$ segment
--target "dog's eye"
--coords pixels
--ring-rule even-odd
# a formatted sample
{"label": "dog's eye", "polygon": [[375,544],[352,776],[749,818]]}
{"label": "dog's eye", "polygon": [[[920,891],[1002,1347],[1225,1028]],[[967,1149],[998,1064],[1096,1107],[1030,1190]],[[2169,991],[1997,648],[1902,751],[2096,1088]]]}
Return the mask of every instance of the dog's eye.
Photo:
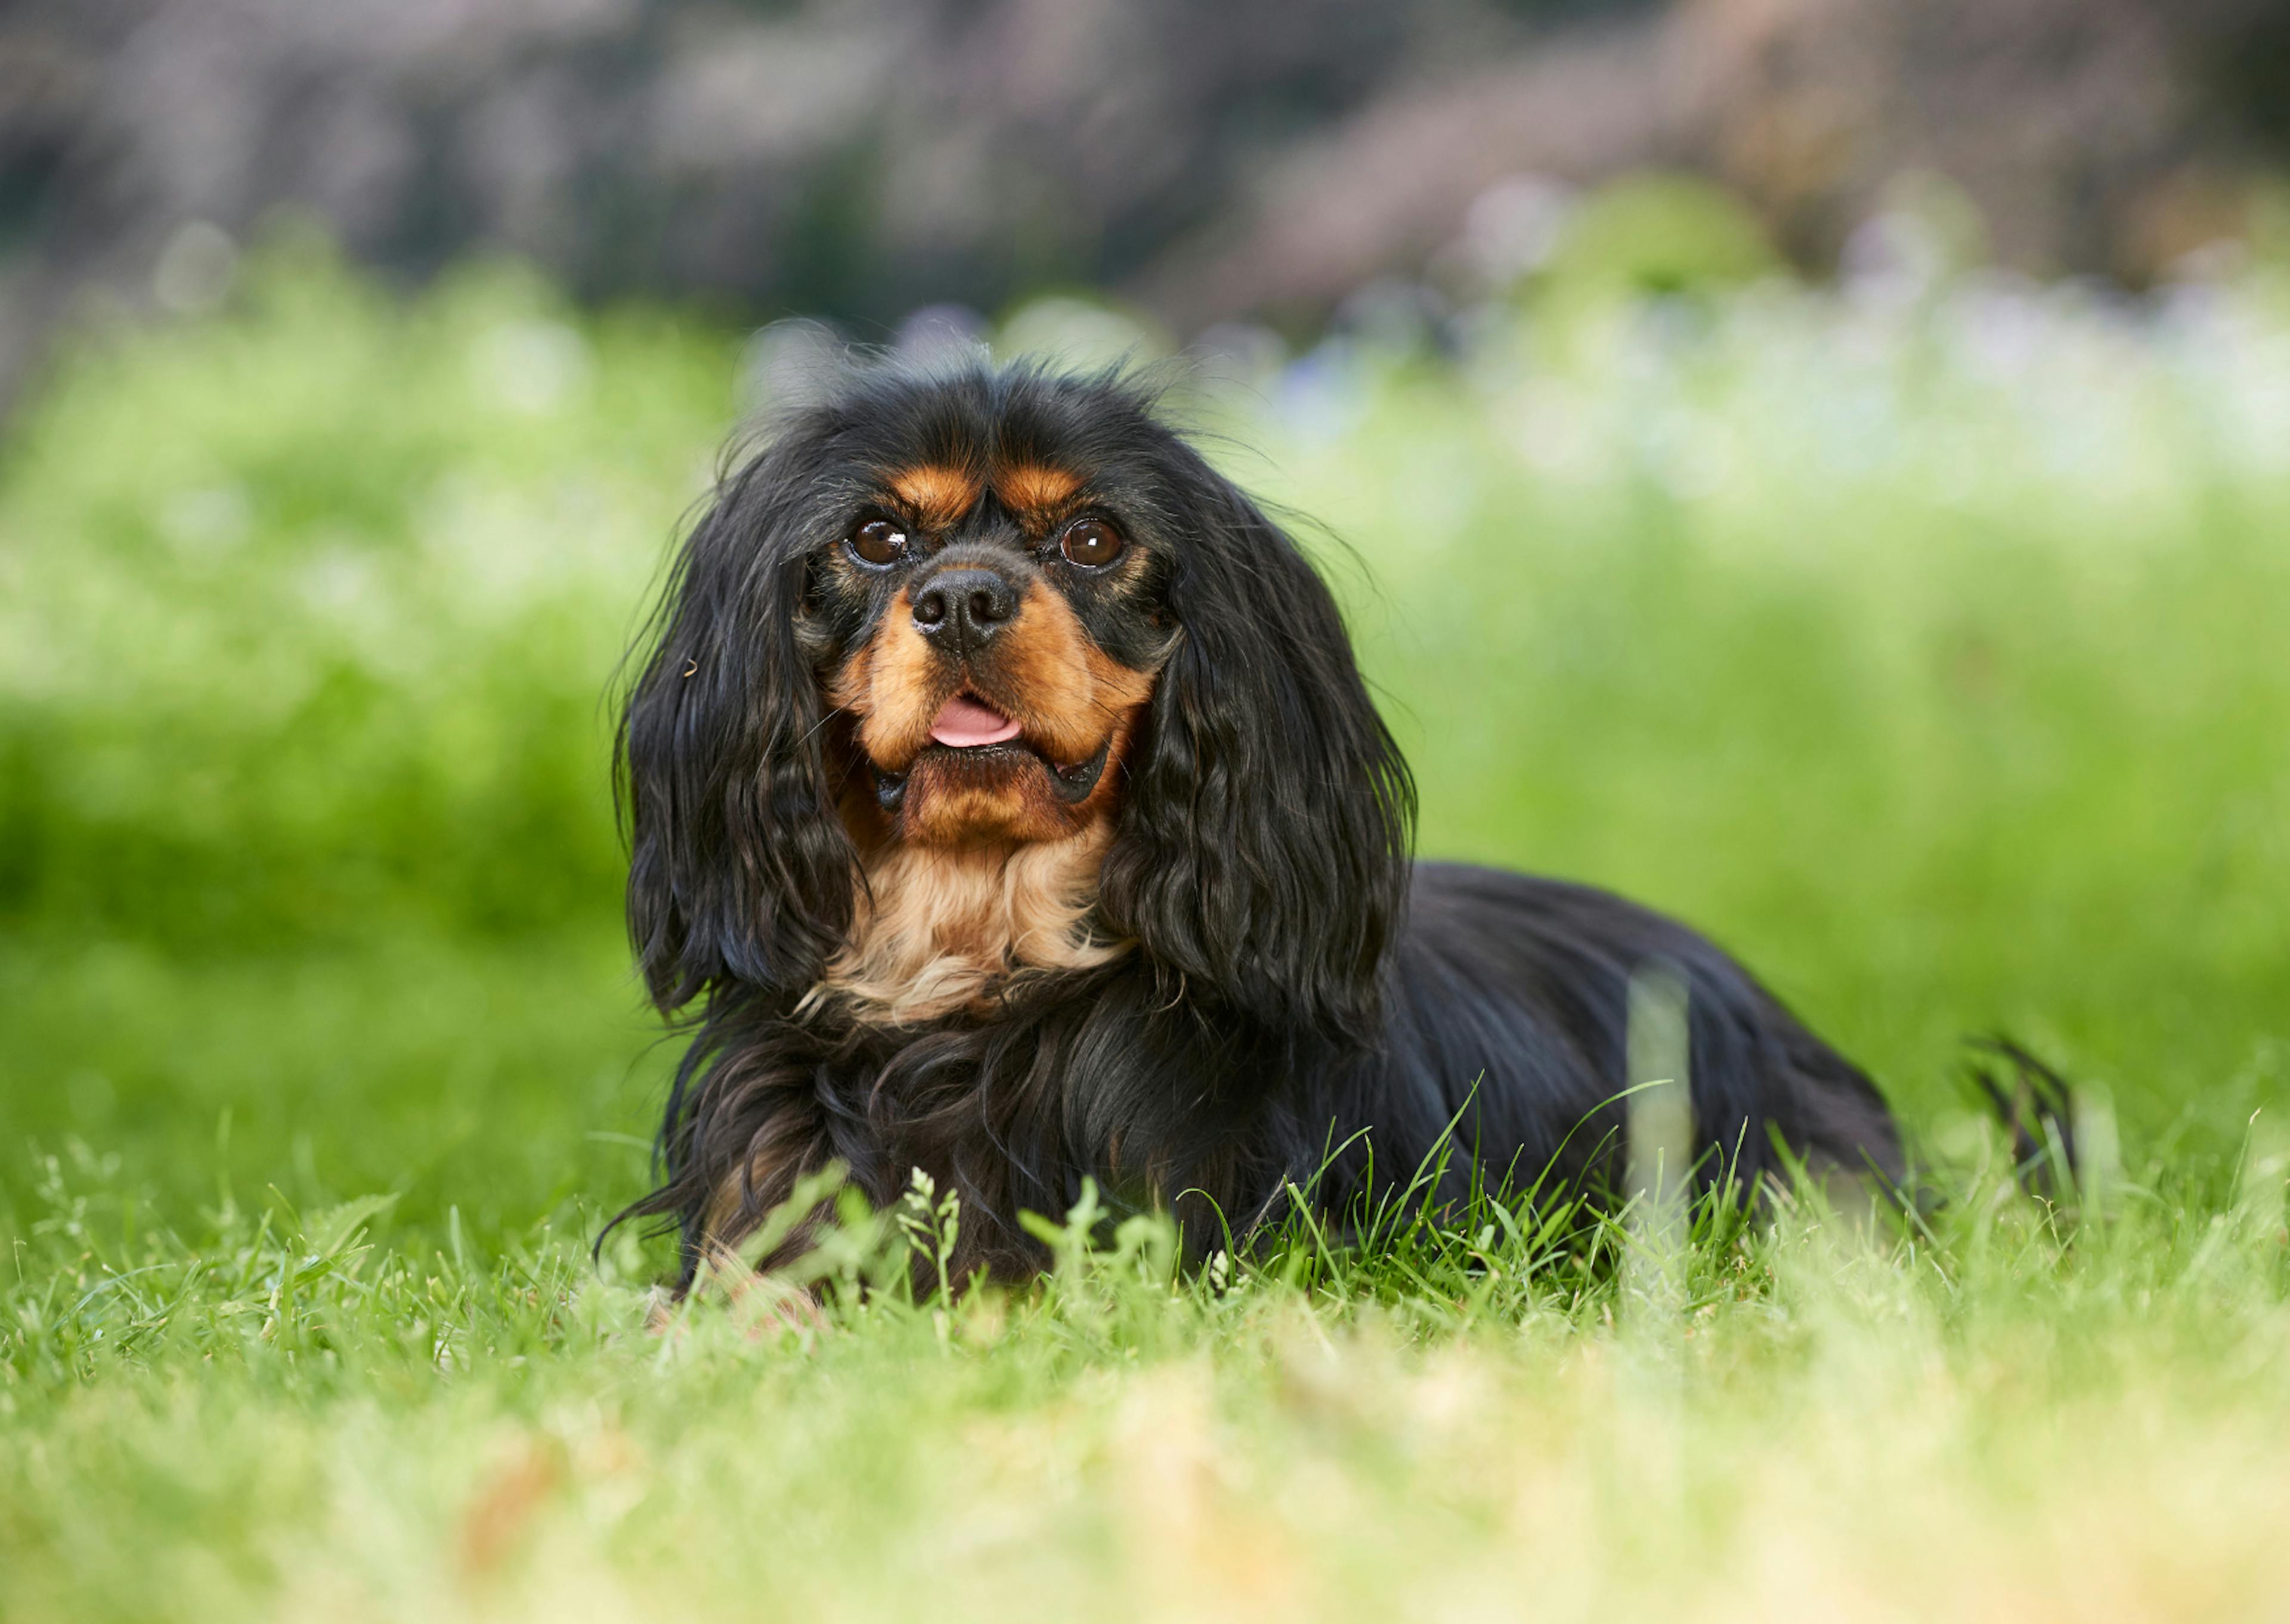
{"label": "dog's eye", "polygon": [[1075,564],[1090,567],[1100,567],[1112,563],[1124,551],[1124,539],[1111,525],[1101,520],[1083,519],[1064,531],[1060,548],[1065,557]]}
{"label": "dog's eye", "polygon": [[876,519],[860,524],[849,536],[847,544],[855,556],[863,563],[878,567],[889,565],[904,555],[908,538],[895,524],[886,520]]}

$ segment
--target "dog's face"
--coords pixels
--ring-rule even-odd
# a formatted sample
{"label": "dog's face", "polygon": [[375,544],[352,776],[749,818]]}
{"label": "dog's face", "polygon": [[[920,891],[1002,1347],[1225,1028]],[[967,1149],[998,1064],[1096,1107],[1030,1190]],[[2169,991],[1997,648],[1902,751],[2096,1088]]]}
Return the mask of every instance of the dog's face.
{"label": "dog's face", "polygon": [[1165,983],[1267,1021],[1365,1032],[1389,924],[1403,895],[1413,788],[1360,679],[1333,601],[1291,540],[1155,414],[1149,397],[1110,377],[1074,378],[1022,366],[920,376],[887,368],[855,372],[726,479],[685,547],[622,730],[623,796],[631,821],[630,923],[655,1000],[672,1009],[703,993],[800,999],[850,943],[855,915],[885,852],[970,864],[1004,851],[1018,874],[1046,842],[1089,852],[1091,930],[1133,944]]}
{"label": "dog's face", "polygon": [[1176,545],[1154,520],[1168,505],[1146,458],[1123,456],[1039,422],[1026,435],[996,413],[948,413],[901,444],[866,444],[832,481],[857,496],[842,529],[816,552],[806,608],[824,648],[823,688],[855,758],[841,803],[861,841],[953,846],[1038,842],[1070,836],[1110,814],[1123,781],[1125,756],[1175,637],[1163,594]]}

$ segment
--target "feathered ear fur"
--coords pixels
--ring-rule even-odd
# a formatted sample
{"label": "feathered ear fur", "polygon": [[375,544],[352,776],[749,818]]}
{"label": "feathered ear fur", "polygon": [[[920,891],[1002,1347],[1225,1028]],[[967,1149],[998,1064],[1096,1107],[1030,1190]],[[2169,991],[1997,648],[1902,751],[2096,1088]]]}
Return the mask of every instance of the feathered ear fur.
{"label": "feathered ear fur", "polygon": [[682,548],[661,608],[659,641],[629,693],[619,741],[617,786],[632,848],[627,906],[632,937],[652,998],[671,1012],[722,981],[739,981],[773,993],[808,988],[850,924],[855,855],[832,802],[823,748],[820,689],[801,636],[806,564],[800,468],[807,447],[783,441],[729,478]]}
{"label": "feathered ear fur", "polygon": [[1129,791],[1117,839],[1104,868],[1100,907],[1109,924],[1135,937],[1151,961],[1184,977],[1193,996],[1206,993],[1269,1025],[1365,1044],[1375,1033],[1379,969],[1406,891],[1415,797],[1408,768],[1365,689],[1333,598],[1294,543],[1246,498],[1189,451],[1181,452],[1174,519],[1189,533],[1165,590],[1181,634],[1152,698],[1147,726],[1129,764]]}

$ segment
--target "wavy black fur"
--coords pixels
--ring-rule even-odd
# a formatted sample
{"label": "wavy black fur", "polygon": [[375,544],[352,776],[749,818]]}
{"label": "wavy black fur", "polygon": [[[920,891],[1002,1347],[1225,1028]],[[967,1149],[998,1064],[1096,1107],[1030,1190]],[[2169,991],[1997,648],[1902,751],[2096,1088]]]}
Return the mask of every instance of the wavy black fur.
{"label": "wavy black fur", "polygon": [[[1150,396],[1114,378],[984,367],[935,377],[883,368],[854,372],[729,476],[683,548],[652,649],[626,707],[619,780],[632,836],[629,920],[646,984],[663,1012],[699,1011],[659,1135],[660,1188],[621,1216],[661,1214],[682,1227],[687,1282],[712,1210],[718,1234],[736,1235],[832,1158],[877,1203],[894,1199],[919,1166],[964,1198],[959,1269],[1022,1276],[1043,1261],[1018,1213],[1065,1212],[1088,1175],[1127,1202],[1173,1205],[1197,1247],[1268,1211],[1342,1145],[1313,1195],[1339,1223],[1394,1169],[1404,1178],[1451,1127],[1485,1183],[1594,1193],[1618,1168],[1628,982],[1637,968],[1664,961],[1688,986],[1693,1092],[1705,1177],[1753,1185],[1784,1148],[1813,1163],[1899,1179],[1898,1136],[1876,1089],[1718,948],[1682,926],[1597,890],[1409,859],[1414,794],[1405,763],[1366,692],[1332,596],[1291,538],[1156,416]],[[855,630],[820,590],[821,560],[849,527],[872,468],[990,451],[1082,468],[1151,561],[1149,589],[1130,620],[1104,619],[1097,640],[1117,660],[1179,632],[1128,759],[1116,841],[1101,871],[1099,928],[1135,946],[1116,964],[1013,989],[995,1012],[892,1028],[803,999],[853,919],[855,847],[837,816],[837,720],[821,700],[821,676]],[[1472,1177],[1468,1156],[1449,1166],[1451,1192]]]}

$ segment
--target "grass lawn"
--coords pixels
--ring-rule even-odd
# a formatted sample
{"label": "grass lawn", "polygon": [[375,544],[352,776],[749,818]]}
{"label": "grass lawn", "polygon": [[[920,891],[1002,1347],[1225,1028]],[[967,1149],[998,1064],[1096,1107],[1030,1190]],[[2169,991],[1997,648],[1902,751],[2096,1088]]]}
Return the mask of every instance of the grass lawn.
{"label": "grass lawn", "polygon": [[[1339,345],[1216,394],[1239,477],[1328,523],[1327,560],[1424,791],[1423,849],[1596,880],[1686,916],[1733,947],[1886,1086],[1942,1205],[1874,1240],[1801,1201],[1661,1260],[1493,1212],[1408,1228],[1376,1256],[1332,1252],[1303,1225],[1209,1279],[1173,1276],[1163,1232],[1141,1220],[1036,1293],[919,1301],[869,1291],[909,1231],[853,1215],[825,1330],[785,1332],[754,1303],[707,1300],[650,1330],[658,1244],[589,1245],[604,1216],[639,1191],[667,1057],[625,967],[598,699],[669,534],[759,365],[720,333],[640,312],[583,318],[511,272],[475,272],[398,306],[303,250],[282,251],[224,317],[85,346],[15,426],[0,477],[0,1619],[972,1618],[2238,1618],[2290,1608],[2290,300],[2263,282],[2125,311],[2064,294],[1969,283],[1907,310],[1758,288],[1709,306],[1575,316],[1562,344],[1523,317],[1461,362]],[[2055,1205],[2020,1194],[1960,1078],[1963,1036],[2001,1028],[2037,1046],[2084,1085],[2086,1182]]]}

